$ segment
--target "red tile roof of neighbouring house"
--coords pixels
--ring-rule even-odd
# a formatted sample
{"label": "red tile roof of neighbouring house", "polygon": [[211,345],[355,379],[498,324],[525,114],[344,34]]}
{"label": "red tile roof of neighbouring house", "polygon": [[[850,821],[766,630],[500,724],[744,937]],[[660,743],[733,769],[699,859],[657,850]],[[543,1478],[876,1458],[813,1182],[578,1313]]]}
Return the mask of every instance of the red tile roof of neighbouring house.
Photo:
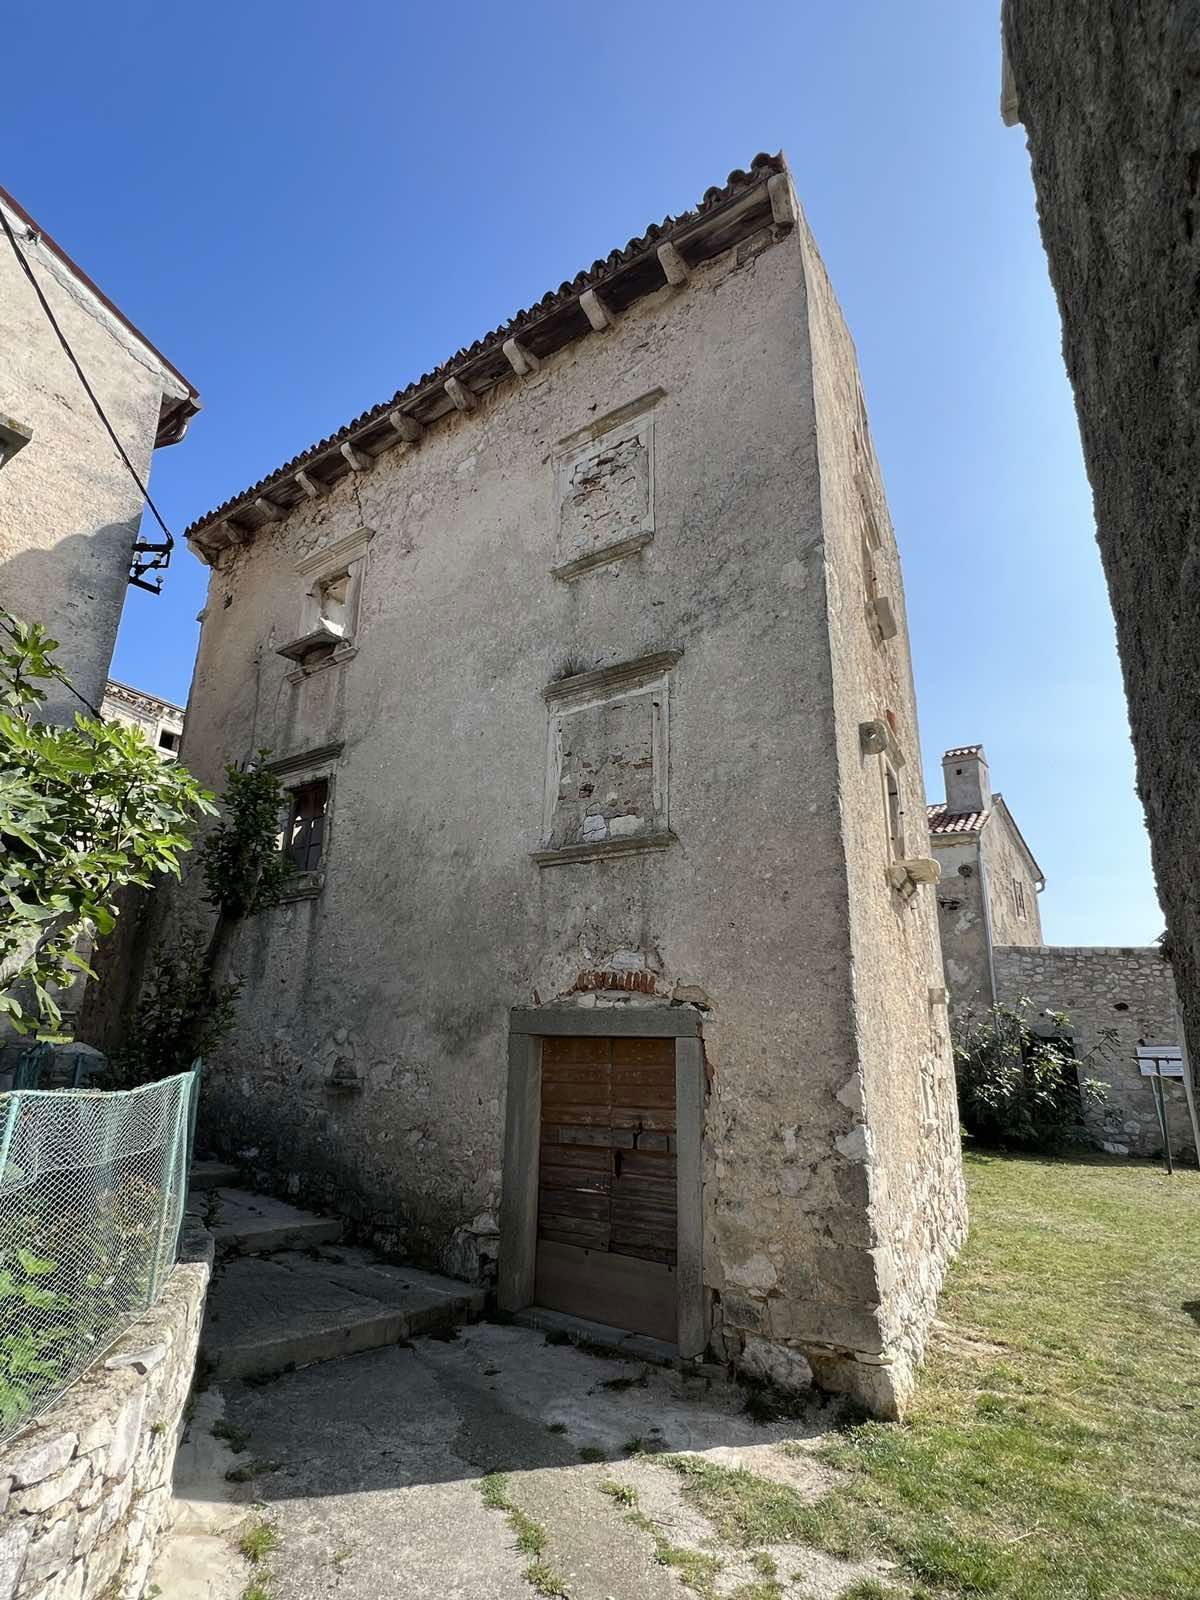
{"label": "red tile roof of neighbouring house", "polygon": [[976,833],[980,831],[990,815],[990,811],[949,812],[944,804],[929,804],[927,808],[929,832],[933,835],[948,835]]}

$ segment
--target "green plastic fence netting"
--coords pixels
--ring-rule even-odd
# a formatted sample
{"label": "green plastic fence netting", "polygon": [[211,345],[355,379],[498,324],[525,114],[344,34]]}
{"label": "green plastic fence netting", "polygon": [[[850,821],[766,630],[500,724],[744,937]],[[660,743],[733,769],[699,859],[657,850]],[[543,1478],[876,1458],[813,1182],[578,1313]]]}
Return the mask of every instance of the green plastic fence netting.
{"label": "green plastic fence netting", "polygon": [[156,1301],[174,1263],[186,1194],[190,1107],[196,1075],[186,1073],[129,1092],[17,1091],[0,1094],[0,1440],[42,1412],[111,1345],[126,1326]]}

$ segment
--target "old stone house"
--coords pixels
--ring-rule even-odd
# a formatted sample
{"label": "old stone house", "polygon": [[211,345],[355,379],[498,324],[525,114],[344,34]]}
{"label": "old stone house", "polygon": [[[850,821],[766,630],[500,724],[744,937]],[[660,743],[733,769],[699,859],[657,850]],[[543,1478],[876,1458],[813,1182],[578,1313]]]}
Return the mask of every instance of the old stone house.
{"label": "old stone house", "polygon": [[[1002,796],[991,791],[988,763],[981,744],[948,749],[943,758],[946,800],[929,806],[930,844],[942,870],[937,892],[942,950],[952,1013],[959,1015],[1029,1000],[1037,1026],[1067,1039],[1089,1077],[1102,1084],[1104,1100],[1083,1099],[1084,1115],[1096,1144],[1113,1154],[1160,1155],[1164,1143],[1154,1089],[1138,1046],[1160,1045],[1181,1048],[1183,1039],[1171,969],[1158,947],[1056,947],[1044,945],[1037,901],[1046,881]],[[1196,1154],[1183,1078],[1173,1075],[1163,1081],[1168,1137],[1175,1155]],[[1050,1019],[1066,1016],[1066,1026]]]}
{"label": "old stone house", "polygon": [[100,707],[104,720],[119,722],[138,729],[164,760],[173,760],[177,757],[182,736],[184,709],[149,692],[109,678]]}
{"label": "old stone house", "polygon": [[942,1278],[965,1224],[957,1122],[899,560],[869,432],[854,350],[781,158],[760,157],[684,215],[652,227],[485,338],[192,524],[190,543],[212,568],[182,756],[206,783],[265,747],[289,794],[284,838],[297,866],[287,902],[243,925],[230,965],[244,981],[237,1030],[207,1072],[209,1134],[280,1191],[344,1213],[375,1243],[468,1277],[497,1268],[500,1304],[544,1307],[660,1337],[689,1357],[708,1351],[789,1382],[816,1376],[887,1414],[903,1406]]}
{"label": "old stone house", "polygon": [[[0,605],[26,619],[42,621],[61,645],[57,658],[85,699],[98,708],[104,693],[144,505],[142,492],[118,453],[36,294],[35,281],[143,484],[148,478],[153,450],[180,441],[199,406],[196,390],[13,198],[0,189],[0,207],[14,241],[0,231],[0,585]],[[52,721],[70,721],[80,706],[63,691],[52,690],[43,713]]]}
{"label": "old stone house", "polygon": [[988,762],[980,744],[946,750],[942,759],[945,799],[928,807],[929,842],[941,869],[937,897],[945,975],[952,1006],[959,1010],[988,1008],[995,1000],[995,946],[1041,945],[1039,898],[1045,879],[1001,794],[991,792]]}

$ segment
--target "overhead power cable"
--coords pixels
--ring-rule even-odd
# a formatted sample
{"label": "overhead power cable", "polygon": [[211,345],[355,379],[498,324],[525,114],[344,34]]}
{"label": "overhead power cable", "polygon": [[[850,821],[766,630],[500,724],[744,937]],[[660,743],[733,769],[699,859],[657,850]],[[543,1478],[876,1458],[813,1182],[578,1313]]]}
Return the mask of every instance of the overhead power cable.
{"label": "overhead power cable", "polygon": [[14,233],[1,203],[0,222],[21,268],[31,285],[48,322],[78,377],[84,390],[124,464],[165,537],[165,545],[135,544],[135,552],[157,553],[163,559],[141,564],[135,562],[128,581],[157,594],[161,589],[161,579],[154,585],[137,576],[139,572],[168,565],[175,540],[115,430],[60,325],[33,270]]}

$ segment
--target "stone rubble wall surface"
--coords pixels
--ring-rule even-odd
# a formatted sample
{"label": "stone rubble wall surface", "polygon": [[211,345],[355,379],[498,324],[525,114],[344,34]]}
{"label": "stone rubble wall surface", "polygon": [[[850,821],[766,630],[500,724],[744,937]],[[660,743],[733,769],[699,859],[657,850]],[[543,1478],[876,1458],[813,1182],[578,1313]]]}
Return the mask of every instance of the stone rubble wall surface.
{"label": "stone rubble wall surface", "polygon": [[[1109,1153],[1150,1157],[1162,1154],[1163,1143],[1151,1083],[1140,1074],[1135,1053],[1138,1042],[1181,1043],[1173,974],[1156,947],[1000,947],[994,950],[1000,1003],[1011,1004],[1026,996],[1038,1012],[1066,1013],[1074,1032],[1077,1054],[1082,1056],[1096,1047],[1104,1030],[1115,1030],[1118,1037],[1107,1054],[1091,1062],[1087,1074],[1103,1083],[1107,1098],[1088,1113],[1088,1124],[1098,1144]],[[1185,1095],[1180,1079],[1164,1080],[1172,1150],[1177,1156],[1194,1153]]]}
{"label": "stone rubble wall surface", "polygon": [[160,1531],[170,1513],[172,1471],[192,1384],[213,1252],[211,1236],[196,1224],[186,1224],[182,1252],[157,1305],[134,1324],[105,1357],[79,1379],[50,1411],[0,1448],[0,1600],[141,1600]]}
{"label": "stone rubble wall surface", "polygon": [[1112,602],[1138,775],[1176,979],[1194,1056],[1200,1051],[1200,807],[1196,731],[1200,723],[1200,566],[1196,558],[1200,522],[1200,295],[1200,6],[1190,0],[1005,0],[1004,40],[1031,160],[1041,231],[1062,319],[1063,352],[1074,393],[1095,511],[1098,543]]}
{"label": "stone rubble wall surface", "polygon": [[[904,858],[929,857],[926,802],[900,561],[862,401],[855,350],[823,264],[806,226],[800,232],[808,303],[820,468],[829,636],[833,669],[842,851],[848,887],[849,943],[842,958],[852,976],[853,1067],[841,1082],[818,1087],[851,1113],[847,1128],[827,1155],[840,1201],[808,1221],[823,1237],[816,1297],[779,1307],[779,1317],[793,1332],[822,1343],[806,1352],[822,1382],[848,1391],[876,1413],[896,1416],[907,1403],[946,1267],[965,1237],[967,1208],[934,884],[901,895],[888,882],[890,848],[881,756],[863,752],[859,724],[874,719],[889,723],[904,763],[898,767]],[[875,591],[889,600],[899,628],[894,638],[880,637],[865,609],[864,499],[872,503],[881,541],[870,557]]]}

